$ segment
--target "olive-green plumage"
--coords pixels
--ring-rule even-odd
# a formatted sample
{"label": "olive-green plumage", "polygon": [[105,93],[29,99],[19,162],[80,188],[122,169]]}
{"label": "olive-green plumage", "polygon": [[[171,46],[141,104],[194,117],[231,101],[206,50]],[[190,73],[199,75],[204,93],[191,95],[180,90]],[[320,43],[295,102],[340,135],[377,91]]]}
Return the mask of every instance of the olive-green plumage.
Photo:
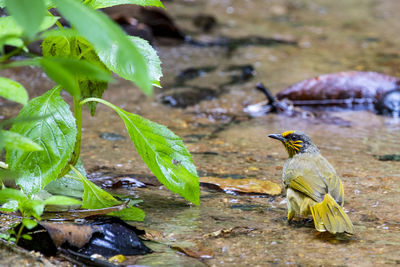
{"label": "olive-green plumage", "polygon": [[344,196],[343,186],[341,180],[330,163],[324,158],[308,136],[301,132],[297,131],[288,131],[281,134],[271,134],[269,137],[280,140],[284,145],[290,157],[285,162],[283,170],[283,182],[286,189],[288,212],[288,221],[292,220],[296,213],[305,216],[312,215],[314,220],[315,227],[319,232],[327,231],[333,234],[340,233],[354,234],[354,228],[348,216],[343,210]]}

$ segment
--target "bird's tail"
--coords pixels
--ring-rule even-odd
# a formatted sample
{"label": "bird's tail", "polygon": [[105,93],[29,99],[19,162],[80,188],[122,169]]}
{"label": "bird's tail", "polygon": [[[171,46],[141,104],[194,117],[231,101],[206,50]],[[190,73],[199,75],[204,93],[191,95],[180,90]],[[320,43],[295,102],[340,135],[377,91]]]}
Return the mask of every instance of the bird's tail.
{"label": "bird's tail", "polygon": [[354,234],[354,227],[350,219],[341,206],[334,200],[330,194],[326,194],[323,201],[314,205],[310,207],[316,229],[321,232],[327,231],[333,234],[340,233]]}

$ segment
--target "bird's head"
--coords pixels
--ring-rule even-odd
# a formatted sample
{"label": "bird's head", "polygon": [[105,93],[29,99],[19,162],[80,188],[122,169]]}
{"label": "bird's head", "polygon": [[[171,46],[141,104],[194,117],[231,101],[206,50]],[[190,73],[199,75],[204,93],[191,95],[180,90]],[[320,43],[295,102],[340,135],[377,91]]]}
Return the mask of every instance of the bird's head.
{"label": "bird's head", "polygon": [[289,157],[293,157],[295,155],[299,153],[312,153],[319,152],[317,148],[312,142],[310,138],[304,133],[299,131],[291,130],[292,131],[287,131],[280,134],[273,134],[267,135],[271,138],[276,139],[282,142],[287,151],[289,155]]}

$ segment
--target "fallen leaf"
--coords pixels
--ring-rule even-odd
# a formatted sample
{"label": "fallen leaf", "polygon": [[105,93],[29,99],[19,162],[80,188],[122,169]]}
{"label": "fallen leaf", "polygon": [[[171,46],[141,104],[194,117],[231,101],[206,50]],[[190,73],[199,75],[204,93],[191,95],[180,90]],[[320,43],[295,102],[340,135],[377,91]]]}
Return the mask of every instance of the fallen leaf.
{"label": "fallen leaf", "polygon": [[[93,220],[86,220],[84,224],[66,223],[57,223],[40,221],[36,227],[30,230],[29,234],[33,238],[30,240],[20,238],[18,245],[26,249],[39,251],[46,255],[55,255],[60,248],[74,251],[89,256],[95,254],[99,254],[106,257],[122,254],[127,255],[142,255],[152,252],[149,248],[144,245],[138,235],[144,234],[144,231],[139,230],[135,227],[128,224],[116,217],[109,217],[105,218],[96,218]],[[28,230],[24,230],[21,234],[25,234]],[[18,227],[14,230],[18,231]]]}
{"label": "fallen leaf", "polygon": [[201,237],[204,239],[205,239],[213,237],[216,238],[220,237],[224,237],[228,236],[232,234],[242,234],[246,233],[246,234],[255,230],[254,228],[242,227],[230,227],[232,228],[222,229],[206,234]]}
{"label": "fallen leaf", "polygon": [[154,231],[156,230],[145,229],[145,234],[140,236],[143,240],[152,241],[158,241],[163,239],[164,238],[164,234],[162,232]]}
{"label": "fallen leaf", "polygon": [[206,177],[200,177],[200,183],[216,185],[224,191],[232,191],[242,193],[253,193],[257,194],[278,195],[281,193],[282,189],[280,185],[269,181],[257,179],[250,178],[236,179],[228,178]]}
{"label": "fallen leaf", "polygon": [[190,257],[196,258],[209,259],[214,257],[214,254],[212,250],[210,249],[205,247],[199,243],[197,243],[193,246],[188,247],[172,246],[170,247]]}

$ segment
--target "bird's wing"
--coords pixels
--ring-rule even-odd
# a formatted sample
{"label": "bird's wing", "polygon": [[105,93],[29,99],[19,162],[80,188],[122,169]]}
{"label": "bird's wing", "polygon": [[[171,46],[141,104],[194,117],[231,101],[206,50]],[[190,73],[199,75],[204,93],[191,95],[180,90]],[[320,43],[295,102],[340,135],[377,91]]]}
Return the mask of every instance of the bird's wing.
{"label": "bird's wing", "polygon": [[[330,192],[330,185],[331,173],[329,166],[325,166],[324,160],[321,162],[318,158],[323,156],[317,154],[299,154],[292,158],[284,167],[284,184],[288,187],[300,192],[317,202],[323,201],[325,194]],[[333,168],[332,169],[335,175]]]}

